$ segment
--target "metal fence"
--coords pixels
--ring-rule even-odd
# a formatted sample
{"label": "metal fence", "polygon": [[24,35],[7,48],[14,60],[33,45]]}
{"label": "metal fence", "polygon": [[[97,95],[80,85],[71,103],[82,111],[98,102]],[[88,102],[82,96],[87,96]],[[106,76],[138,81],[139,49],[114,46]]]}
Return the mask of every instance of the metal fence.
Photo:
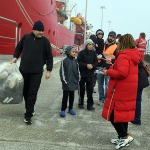
{"label": "metal fence", "polygon": [[145,54],[146,54],[150,55],[150,39],[148,40],[147,41],[147,45]]}
{"label": "metal fence", "polygon": [[150,63],[150,39],[148,40],[147,41],[147,45],[145,55],[145,60]]}

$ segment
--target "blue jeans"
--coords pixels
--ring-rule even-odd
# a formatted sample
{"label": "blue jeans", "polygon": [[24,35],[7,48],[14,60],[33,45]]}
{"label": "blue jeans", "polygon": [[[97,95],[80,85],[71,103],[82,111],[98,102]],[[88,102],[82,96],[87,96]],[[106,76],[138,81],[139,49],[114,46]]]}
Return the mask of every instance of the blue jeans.
{"label": "blue jeans", "polygon": [[108,86],[110,76],[109,78],[109,76],[105,76],[105,75],[98,73],[100,74],[97,74],[98,89],[99,95],[99,100],[100,102],[104,102],[106,97]]}
{"label": "blue jeans", "polygon": [[136,106],[135,117],[134,122],[137,123],[141,123],[141,107],[142,97],[142,93],[143,89],[138,89],[137,93]]}

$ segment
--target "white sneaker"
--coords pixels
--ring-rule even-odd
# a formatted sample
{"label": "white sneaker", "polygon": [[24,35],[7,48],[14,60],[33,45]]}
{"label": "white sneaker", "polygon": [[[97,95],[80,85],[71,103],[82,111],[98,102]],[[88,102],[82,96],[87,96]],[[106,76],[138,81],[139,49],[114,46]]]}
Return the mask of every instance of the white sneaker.
{"label": "white sneaker", "polygon": [[[111,143],[118,145],[117,144],[119,143],[119,139],[111,139]],[[129,141],[130,144],[134,139],[132,136],[128,135],[128,137],[127,137]],[[128,144],[127,146],[129,146]]]}
{"label": "white sneaker", "polygon": [[129,141],[128,138],[126,139],[120,139],[118,143],[115,148],[118,149],[119,149],[128,145],[129,145]]}
{"label": "white sneaker", "polygon": [[128,138],[130,144],[134,139],[132,136],[128,135]]}
{"label": "white sneaker", "polygon": [[113,144],[117,144],[116,145],[119,143],[119,139],[111,139],[111,143]]}

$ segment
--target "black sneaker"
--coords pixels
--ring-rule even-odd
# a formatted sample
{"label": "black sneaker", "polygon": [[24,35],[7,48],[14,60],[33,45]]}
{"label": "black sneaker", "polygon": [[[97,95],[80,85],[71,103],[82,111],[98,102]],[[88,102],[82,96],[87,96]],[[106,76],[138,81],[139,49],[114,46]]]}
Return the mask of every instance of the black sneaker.
{"label": "black sneaker", "polygon": [[24,122],[29,125],[33,124],[32,123],[31,118],[27,117],[24,117]]}
{"label": "black sneaker", "polygon": [[95,110],[95,109],[92,105],[91,107],[87,107],[87,110],[91,111]]}
{"label": "black sneaker", "polygon": [[84,109],[84,105],[78,104],[78,108],[83,109]]}

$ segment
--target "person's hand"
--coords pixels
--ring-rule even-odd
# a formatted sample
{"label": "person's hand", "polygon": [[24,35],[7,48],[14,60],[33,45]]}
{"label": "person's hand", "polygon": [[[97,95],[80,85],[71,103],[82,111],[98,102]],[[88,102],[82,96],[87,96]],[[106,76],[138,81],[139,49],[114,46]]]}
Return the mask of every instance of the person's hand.
{"label": "person's hand", "polygon": [[112,63],[111,60],[113,59],[106,59],[106,63],[111,64]]}
{"label": "person's hand", "polygon": [[91,64],[87,64],[87,67],[90,71],[93,67],[93,65]]}
{"label": "person's hand", "polygon": [[17,58],[13,58],[11,62],[9,63],[12,64],[17,62]]}
{"label": "person's hand", "polygon": [[98,47],[98,44],[95,44],[95,47]]}
{"label": "person's hand", "polygon": [[45,75],[45,78],[46,80],[50,78],[51,76],[51,72],[49,71],[47,71]]}
{"label": "person's hand", "polygon": [[98,56],[97,54],[97,59],[101,59],[102,57],[102,55],[100,53]]}

